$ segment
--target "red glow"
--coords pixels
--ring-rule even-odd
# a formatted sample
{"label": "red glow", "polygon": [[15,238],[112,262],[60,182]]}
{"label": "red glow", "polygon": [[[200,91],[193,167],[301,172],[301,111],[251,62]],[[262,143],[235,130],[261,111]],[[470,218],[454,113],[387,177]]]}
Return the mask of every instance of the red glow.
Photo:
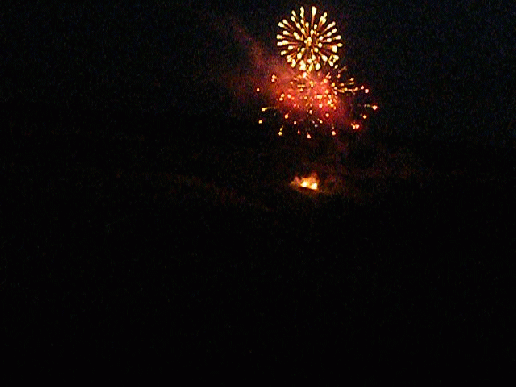
{"label": "red glow", "polygon": [[325,74],[321,72],[301,72],[288,68],[272,76],[270,86],[271,97],[275,99],[274,109],[280,113],[286,121],[293,125],[300,124],[304,135],[307,129],[317,123],[318,130],[327,130],[331,134],[331,127],[338,123],[344,124],[347,109],[347,105],[339,98],[339,94],[348,93],[349,89],[344,84],[332,81],[332,77],[329,73]]}
{"label": "red glow", "polygon": [[[362,129],[362,121],[367,119],[370,115],[368,111],[377,109],[376,105],[370,105],[364,97],[371,90],[360,84],[355,84],[355,79],[346,75],[346,68],[338,66],[336,62],[331,63],[321,59],[319,66],[312,66],[314,58],[306,57],[306,62],[303,66],[299,57],[283,52],[293,50],[293,46],[289,48],[297,38],[291,41],[283,36],[278,41],[283,56],[288,55],[287,63],[269,63],[271,66],[268,81],[263,91],[268,97],[270,105],[267,109],[272,109],[270,113],[271,123],[280,119],[286,128],[296,127],[296,131],[301,135],[311,138],[308,132],[312,134],[336,135],[334,128],[347,128],[354,131]],[[285,20],[278,25],[285,31]],[[307,43],[313,37],[307,36]],[[299,50],[303,51],[304,47],[298,46]],[[287,28],[287,33],[293,33]]]}

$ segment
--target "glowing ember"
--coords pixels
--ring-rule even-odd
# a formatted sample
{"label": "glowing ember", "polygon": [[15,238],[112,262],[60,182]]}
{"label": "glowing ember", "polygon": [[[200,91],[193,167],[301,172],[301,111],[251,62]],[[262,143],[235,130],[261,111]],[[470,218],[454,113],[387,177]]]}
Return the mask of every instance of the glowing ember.
{"label": "glowing ember", "polygon": [[300,188],[306,188],[314,191],[318,190],[319,186],[319,180],[315,172],[313,172],[310,176],[306,177],[302,177],[300,178],[296,176],[292,182],[291,184],[295,187]]}

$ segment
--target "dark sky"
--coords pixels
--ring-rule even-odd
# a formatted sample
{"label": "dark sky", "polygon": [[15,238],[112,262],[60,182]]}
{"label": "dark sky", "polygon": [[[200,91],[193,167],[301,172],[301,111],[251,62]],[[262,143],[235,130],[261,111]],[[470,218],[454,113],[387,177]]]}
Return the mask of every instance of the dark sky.
{"label": "dark sky", "polygon": [[[158,111],[176,109],[193,114],[207,114],[252,117],[257,105],[253,90],[278,59],[275,37],[278,22],[301,4],[293,1],[262,0],[174,1],[93,1],[86,5],[34,2],[29,6],[18,5],[2,6],[0,17],[0,53],[1,101],[12,98],[61,104],[69,103],[87,107]],[[510,125],[516,114],[516,5],[513,1],[450,1],[328,0],[313,2],[336,21],[345,43],[341,56],[353,75],[370,86],[381,107],[376,122],[402,134],[421,133],[433,136],[478,136],[496,133],[503,135],[516,132],[516,123]]]}

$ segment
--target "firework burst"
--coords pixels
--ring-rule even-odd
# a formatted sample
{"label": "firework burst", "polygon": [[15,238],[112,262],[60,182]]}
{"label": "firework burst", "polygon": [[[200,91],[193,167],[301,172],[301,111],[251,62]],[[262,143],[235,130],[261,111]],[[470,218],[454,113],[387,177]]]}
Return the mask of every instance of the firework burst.
{"label": "firework burst", "polygon": [[342,47],[341,36],[337,34],[337,30],[335,27],[335,22],[327,23],[328,17],[327,12],[318,17],[316,7],[312,6],[310,15],[305,15],[305,11],[302,6],[298,14],[293,10],[289,22],[286,18],[277,24],[282,29],[280,34],[277,35],[277,44],[281,49],[281,55],[286,57],[287,62],[294,68],[298,68],[301,71],[319,71],[324,64],[332,66],[337,62],[339,58],[337,54],[338,48]]}
{"label": "firework burst", "polygon": [[[327,23],[327,13],[318,16],[316,7],[311,7],[311,15],[305,15],[305,10],[301,6],[299,14],[293,11],[289,21],[283,20],[278,24],[281,29],[281,34],[277,36],[278,44],[281,48],[281,55],[286,58],[287,66],[270,77],[269,94],[273,102],[271,106],[262,108],[263,115],[271,115],[281,122],[278,135],[283,137],[286,127],[311,139],[315,133],[336,136],[341,129],[356,131],[361,129],[371,110],[376,110],[378,106],[368,102],[369,89],[364,86],[358,86],[353,78],[346,78],[346,68],[337,66],[338,57],[337,52],[342,45],[340,35],[336,35],[335,22]],[[263,117],[258,123],[265,122]]]}
{"label": "firework burst", "polygon": [[377,105],[365,102],[359,102],[359,100],[367,100],[368,89],[364,86],[357,86],[353,78],[345,78],[345,69],[335,68],[325,72],[300,72],[292,74],[288,72],[281,76],[274,74],[270,77],[273,105],[261,108],[264,114],[274,116],[282,122],[278,135],[282,136],[287,128],[308,138],[312,138],[315,133],[334,136],[343,128],[349,128],[356,131],[362,127],[362,121],[368,117],[368,110],[377,110]]}

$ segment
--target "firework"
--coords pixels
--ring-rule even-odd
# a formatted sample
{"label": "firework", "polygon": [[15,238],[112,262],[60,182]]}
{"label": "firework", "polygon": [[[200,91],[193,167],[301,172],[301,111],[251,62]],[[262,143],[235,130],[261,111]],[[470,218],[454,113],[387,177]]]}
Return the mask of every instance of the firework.
{"label": "firework", "polygon": [[[339,68],[336,63],[339,59],[337,52],[342,45],[340,36],[336,34],[335,22],[327,23],[327,13],[318,16],[316,7],[311,7],[311,15],[305,15],[305,10],[301,6],[299,14],[293,11],[289,21],[283,20],[278,24],[281,29],[281,34],[277,36],[278,44],[281,48],[281,55],[285,57],[288,67],[271,76],[268,90],[273,102],[271,106],[262,108],[262,113],[271,114],[282,123],[277,135],[283,136],[285,127],[292,128],[299,134],[311,139],[314,133],[336,136],[339,130],[348,128],[355,132],[361,129],[371,110],[377,110],[377,105],[367,102],[368,88],[356,85],[354,78],[345,78],[345,67]],[[260,118],[259,123],[265,123],[264,118]]]}
{"label": "firework", "polygon": [[[358,130],[362,126],[358,122],[366,119],[368,114],[367,110],[376,109],[376,105],[355,102],[359,94],[367,94],[368,90],[363,86],[357,86],[352,78],[346,79],[343,75],[345,69],[334,68],[326,72],[302,72],[292,75],[288,73],[283,76],[272,75],[270,80],[273,93],[273,106],[262,108],[262,112],[276,115],[283,124],[277,134],[283,136],[283,129],[287,126],[294,129],[298,133],[310,138],[314,132],[335,136],[345,122],[352,130]],[[259,123],[264,123],[262,118]]]}
{"label": "firework", "polygon": [[337,63],[339,58],[337,54],[338,48],[342,47],[341,36],[337,34],[337,30],[335,27],[335,22],[327,23],[327,12],[318,17],[316,7],[311,6],[310,15],[306,15],[303,7],[300,8],[299,14],[292,10],[290,20],[283,20],[277,25],[282,29],[281,34],[277,34],[278,46],[281,47],[281,55],[286,57],[287,62],[294,68],[298,68],[301,71],[319,71],[324,64],[331,66]]}

